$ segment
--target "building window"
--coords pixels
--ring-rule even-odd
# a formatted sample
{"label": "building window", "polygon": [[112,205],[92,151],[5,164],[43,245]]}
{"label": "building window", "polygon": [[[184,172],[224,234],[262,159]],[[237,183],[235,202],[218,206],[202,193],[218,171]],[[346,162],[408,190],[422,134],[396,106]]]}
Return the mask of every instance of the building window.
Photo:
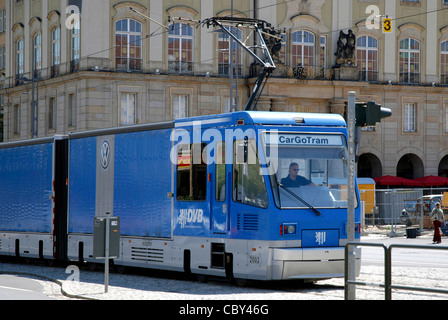
{"label": "building window", "polygon": [[169,72],[180,73],[193,73],[193,29],[190,25],[186,24],[179,23],[175,23],[170,26],[169,30],[168,43],[168,66]]}
{"label": "building window", "polygon": [[120,96],[121,96],[120,113],[120,125],[132,125],[137,123],[137,94],[135,93],[121,93]]}
{"label": "building window", "polygon": [[68,97],[68,104],[69,102],[68,109],[68,126],[71,127],[75,127],[76,125],[76,95],[74,94],[70,94]]}
{"label": "building window", "polygon": [[24,43],[23,39],[19,39],[16,44],[16,72],[18,76],[18,77],[22,77],[24,72]]}
{"label": "building window", "polygon": [[116,66],[117,70],[130,71],[142,71],[142,24],[135,20],[129,19],[124,19],[116,22]]}
{"label": "building window", "polygon": [[416,84],[420,83],[420,43],[417,39],[408,38],[400,41],[400,49],[399,62],[400,78],[398,82],[408,84]]}
{"label": "building window", "polygon": [[2,70],[6,68],[6,48],[5,46],[1,46],[0,49],[0,70]]}
{"label": "building window", "polygon": [[0,12],[0,33],[6,32],[6,9],[1,9]]}
{"label": "building window", "polygon": [[232,107],[230,99],[230,97],[222,97],[222,113],[227,113],[231,112]]}
{"label": "building window", "polygon": [[42,46],[41,37],[41,33],[37,33],[33,38],[33,69],[35,73],[37,73],[41,70],[42,62],[42,55],[41,44]]}
{"label": "building window", "polygon": [[376,38],[369,36],[362,36],[358,38],[357,45],[357,63],[359,68],[360,76],[360,81],[371,81],[375,82],[379,80],[378,77],[378,41]]}
{"label": "building window", "polygon": [[446,42],[442,42],[441,47],[441,84],[448,84],[448,41],[444,41]]}
{"label": "building window", "polygon": [[303,77],[314,76],[315,54],[315,36],[311,33],[307,31],[297,31],[292,34],[292,66],[296,68],[296,73],[299,78]]}
{"label": "building window", "polygon": [[447,101],[444,105],[444,133],[447,134],[448,134],[448,103]]}
{"label": "building window", "polygon": [[[230,36],[223,31],[219,33],[218,40],[218,74],[229,76],[230,52]],[[234,68],[234,75],[242,76],[242,63],[243,59],[242,54],[242,50],[240,46],[236,41],[232,41],[232,49]],[[236,39],[242,40],[242,31],[235,27],[225,27],[229,30],[238,38]]]}
{"label": "building window", "polygon": [[58,27],[52,30],[52,54],[51,73],[51,77],[55,77],[59,75],[60,57],[61,53],[60,46],[60,27]]}
{"label": "building window", "polygon": [[20,130],[20,110],[19,105],[14,105],[13,112],[13,134],[18,135]]}
{"label": "building window", "polygon": [[3,67],[5,70],[6,68],[6,60],[7,62],[6,57],[7,53],[6,52],[6,47],[3,47],[3,54],[0,58],[2,59]]}
{"label": "building window", "polygon": [[71,31],[71,59],[70,72],[73,73],[79,71],[80,55],[80,21],[78,20],[74,25],[72,30]]}
{"label": "building window", "polygon": [[56,128],[56,98],[50,98],[49,103],[49,119],[48,128],[51,130],[55,130]]}
{"label": "building window", "polygon": [[417,132],[417,104],[413,103],[406,103],[404,106],[404,130],[402,130],[406,133],[412,133]]}
{"label": "building window", "polygon": [[172,99],[173,109],[173,119],[178,119],[185,118],[189,116],[189,96],[187,95],[173,95]]}

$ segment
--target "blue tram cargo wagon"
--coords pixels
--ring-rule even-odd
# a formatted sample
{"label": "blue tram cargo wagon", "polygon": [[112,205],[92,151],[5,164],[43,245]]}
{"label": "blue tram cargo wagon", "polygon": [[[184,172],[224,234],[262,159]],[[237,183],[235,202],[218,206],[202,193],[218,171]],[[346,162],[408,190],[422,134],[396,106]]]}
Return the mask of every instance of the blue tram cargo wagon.
{"label": "blue tram cargo wagon", "polygon": [[56,137],[0,144],[0,255],[47,259],[66,259],[67,243],[67,185],[67,142],[65,136],[54,136]]}
{"label": "blue tram cargo wagon", "polygon": [[[278,280],[285,279],[318,279],[344,275],[344,246],[347,241],[347,206],[348,160],[346,124],[342,117],[335,115],[251,112],[236,113],[184,119],[165,123],[73,134],[69,137],[68,258],[73,259],[92,259],[92,222],[94,217],[109,214],[121,217],[121,255],[114,263],[119,265],[166,269],[204,275],[229,276],[240,279]],[[293,169],[309,184],[288,186],[285,179]],[[360,225],[359,207],[356,211],[356,224]],[[291,163],[297,165],[290,171]],[[359,239],[359,227],[356,234]]]}
{"label": "blue tram cargo wagon", "polygon": [[[227,114],[190,118],[161,123],[75,133],[58,141],[64,146],[55,154],[55,141],[23,147],[10,145],[0,149],[0,172],[9,178],[0,182],[0,234],[8,245],[0,247],[0,253],[14,254],[16,238],[22,244],[33,239],[29,248],[43,245],[43,249],[28,249],[40,256],[79,261],[99,262],[93,258],[93,218],[108,214],[120,217],[120,256],[113,261],[117,265],[170,270],[196,274],[259,280],[316,279],[344,276],[344,247],[347,242],[348,163],[347,130],[344,119],[337,115],[258,112],[236,112]],[[29,195],[22,176],[28,176],[42,184],[32,189],[35,194]],[[22,154],[29,155],[28,163],[33,169],[12,166]],[[359,238],[360,211],[355,209],[356,238]],[[25,196],[6,190],[11,184]],[[52,190],[66,195],[49,199]],[[16,216],[28,215],[28,220],[12,219]],[[30,206],[29,199],[41,201]],[[60,163],[63,169],[55,169],[55,163]],[[22,177],[21,181],[15,178],[16,174]],[[61,207],[53,212],[54,205]]]}

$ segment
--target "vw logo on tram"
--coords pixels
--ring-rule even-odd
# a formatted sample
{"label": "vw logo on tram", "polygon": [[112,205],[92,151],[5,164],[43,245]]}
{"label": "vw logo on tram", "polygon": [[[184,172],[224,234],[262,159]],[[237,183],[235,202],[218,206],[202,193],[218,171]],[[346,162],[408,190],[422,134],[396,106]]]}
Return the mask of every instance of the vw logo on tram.
{"label": "vw logo on tram", "polygon": [[109,141],[104,141],[101,146],[100,154],[100,158],[101,166],[104,168],[102,169],[107,169],[109,165],[110,161],[110,144],[107,142]]}

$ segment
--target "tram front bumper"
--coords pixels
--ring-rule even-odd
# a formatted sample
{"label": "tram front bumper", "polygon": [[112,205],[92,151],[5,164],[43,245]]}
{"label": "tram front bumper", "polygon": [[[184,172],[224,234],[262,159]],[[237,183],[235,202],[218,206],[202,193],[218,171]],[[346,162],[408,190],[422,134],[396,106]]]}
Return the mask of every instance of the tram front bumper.
{"label": "tram front bumper", "polygon": [[[273,261],[271,273],[272,280],[280,280],[305,279],[314,280],[331,278],[344,276],[344,258],[345,248],[341,247],[337,248],[331,247],[325,248],[273,248]],[[356,272],[359,276],[360,270],[361,248],[355,248],[356,260]]]}

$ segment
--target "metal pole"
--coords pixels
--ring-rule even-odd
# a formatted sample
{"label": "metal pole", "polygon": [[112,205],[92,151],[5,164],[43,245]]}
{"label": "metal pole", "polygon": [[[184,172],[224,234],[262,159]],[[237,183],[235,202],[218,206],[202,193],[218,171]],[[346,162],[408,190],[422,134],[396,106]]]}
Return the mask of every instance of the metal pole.
{"label": "metal pole", "polygon": [[[233,54],[234,56],[233,49],[233,38],[229,36],[229,71],[230,91],[230,112],[234,112],[236,111],[235,107],[234,98],[234,91],[233,93],[234,85],[234,69]],[[233,4],[233,0],[231,2],[231,17],[233,18],[234,13]],[[230,27],[231,32],[233,32],[233,27]]]}
{"label": "metal pole", "polygon": [[423,222],[424,214],[424,206],[423,189],[422,191],[421,203],[420,208],[420,230],[422,233],[424,226]]}
{"label": "metal pole", "polygon": [[106,217],[106,221],[105,240],[105,288],[105,293],[108,293],[109,275],[109,256],[110,230],[110,218],[108,214]]}
{"label": "metal pole", "polygon": [[385,255],[385,275],[384,273],[385,279],[385,300],[390,301],[388,300],[392,300],[392,292],[391,288],[392,278],[391,270],[392,266],[392,259],[390,247],[386,250]]}
{"label": "metal pole", "polygon": [[397,203],[396,198],[396,191],[397,190],[393,189],[391,194],[392,198],[391,211],[391,217],[392,221],[391,222],[391,231],[389,237],[395,237],[397,236],[396,232],[395,217],[395,211]]}
{"label": "metal pole", "polygon": [[37,136],[37,110],[36,106],[35,89],[35,84],[36,64],[36,60],[35,53],[33,53],[33,57],[32,78],[32,102],[31,106],[32,126],[32,138],[36,138]]}
{"label": "metal pole", "polygon": [[[349,146],[348,144],[349,152],[349,158],[348,169],[349,173],[348,180],[348,198],[347,221],[347,237],[349,242],[353,242],[355,239],[355,169],[355,135],[356,117],[355,113],[356,97],[356,92],[350,91],[348,94],[348,132]],[[355,249],[352,245],[348,253],[348,280],[352,281],[356,280],[356,262]],[[356,300],[356,288],[352,285],[348,285],[347,294],[347,300]]]}

